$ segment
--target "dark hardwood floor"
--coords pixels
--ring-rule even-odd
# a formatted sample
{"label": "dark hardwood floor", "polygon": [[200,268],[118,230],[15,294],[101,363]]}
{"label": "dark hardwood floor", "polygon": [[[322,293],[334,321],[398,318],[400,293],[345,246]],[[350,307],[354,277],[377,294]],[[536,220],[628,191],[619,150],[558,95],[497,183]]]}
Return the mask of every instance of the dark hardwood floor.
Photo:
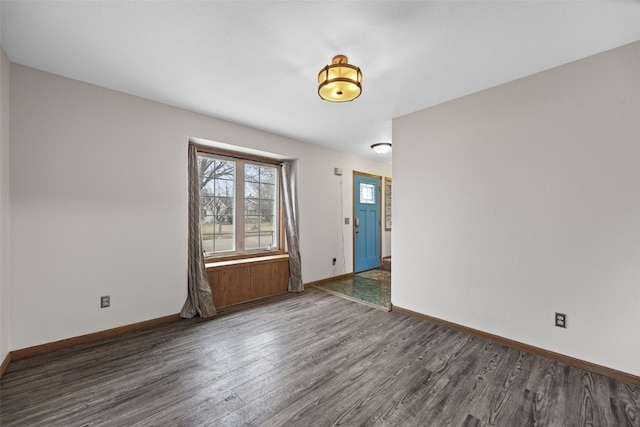
{"label": "dark hardwood floor", "polygon": [[640,390],[620,382],[395,313],[387,313],[310,288],[301,295],[287,295],[238,311],[223,313],[212,320],[184,320],[10,363],[0,383],[0,422],[1,426],[190,426],[289,425],[312,426],[349,425],[436,426],[640,426]]}

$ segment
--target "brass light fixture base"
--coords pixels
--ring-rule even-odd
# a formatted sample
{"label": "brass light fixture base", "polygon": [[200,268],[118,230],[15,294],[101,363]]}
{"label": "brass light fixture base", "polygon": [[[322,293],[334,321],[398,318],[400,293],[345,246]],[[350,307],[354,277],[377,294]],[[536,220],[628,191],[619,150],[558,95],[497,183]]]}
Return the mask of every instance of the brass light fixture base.
{"label": "brass light fixture base", "polygon": [[337,55],[333,57],[332,64],[325,66],[320,72],[318,76],[318,94],[323,99],[332,102],[345,102],[350,101],[360,96],[362,89],[362,74],[360,68],[348,63],[348,57],[344,55]]}

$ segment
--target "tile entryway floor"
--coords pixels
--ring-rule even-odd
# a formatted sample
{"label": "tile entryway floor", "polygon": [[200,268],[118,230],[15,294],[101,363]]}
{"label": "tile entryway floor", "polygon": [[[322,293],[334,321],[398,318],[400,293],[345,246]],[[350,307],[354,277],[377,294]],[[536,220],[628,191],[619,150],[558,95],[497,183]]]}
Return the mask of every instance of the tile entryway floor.
{"label": "tile entryway floor", "polygon": [[348,299],[378,308],[389,310],[391,306],[390,301],[391,273],[384,270],[376,269],[358,273],[352,277],[318,285],[315,286],[320,289]]}

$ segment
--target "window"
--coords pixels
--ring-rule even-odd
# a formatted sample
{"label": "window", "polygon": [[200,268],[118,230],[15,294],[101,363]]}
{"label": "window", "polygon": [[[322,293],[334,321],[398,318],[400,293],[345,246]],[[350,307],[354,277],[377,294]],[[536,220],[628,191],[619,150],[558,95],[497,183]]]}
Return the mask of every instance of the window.
{"label": "window", "polygon": [[252,164],[244,164],[244,182],[245,186],[244,197],[245,210],[244,215],[244,234],[245,249],[249,250],[256,249],[271,249],[274,245],[277,249],[276,235],[277,227],[276,217],[277,211],[277,169],[272,166],[263,166]]}
{"label": "window", "polygon": [[201,215],[201,228],[203,247],[206,256],[238,255],[269,251],[279,251],[281,244],[279,204],[279,166],[250,159],[227,157],[222,155],[199,152],[198,159],[200,181]]}
{"label": "window", "polygon": [[371,184],[364,183],[360,183],[360,204],[376,204],[375,197],[375,185]]}

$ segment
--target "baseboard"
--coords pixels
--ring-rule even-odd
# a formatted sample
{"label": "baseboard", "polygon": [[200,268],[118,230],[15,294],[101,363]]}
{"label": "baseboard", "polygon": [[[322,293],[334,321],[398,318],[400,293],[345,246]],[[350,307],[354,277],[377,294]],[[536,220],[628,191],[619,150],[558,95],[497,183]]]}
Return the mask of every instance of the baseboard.
{"label": "baseboard", "polygon": [[158,318],[114,328],[98,332],[70,338],[45,344],[30,347],[9,352],[10,357],[10,361],[18,360],[33,356],[71,347],[76,345],[83,344],[114,336],[128,332],[147,328],[175,321],[180,319],[179,313]]}
{"label": "baseboard", "polygon": [[9,352],[6,356],[1,365],[0,366],[0,378],[1,378],[8,366],[12,358],[11,352]]}
{"label": "baseboard", "polygon": [[323,279],[311,282],[305,283],[304,282],[304,287],[310,287],[323,284],[326,283],[345,279],[353,277],[355,275],[352,271],[352,273],[348,273]]}
{"label": "baseboard", "polygon": [[434,324],[489,340],[497,343],[542,357],[564,363],[574,367],[616,379],[636,387],[640,387],[640,377],[624,372],[551,351],[502,337],[434,317],[407,309],[393,305],[392,311],[429,322]]}

